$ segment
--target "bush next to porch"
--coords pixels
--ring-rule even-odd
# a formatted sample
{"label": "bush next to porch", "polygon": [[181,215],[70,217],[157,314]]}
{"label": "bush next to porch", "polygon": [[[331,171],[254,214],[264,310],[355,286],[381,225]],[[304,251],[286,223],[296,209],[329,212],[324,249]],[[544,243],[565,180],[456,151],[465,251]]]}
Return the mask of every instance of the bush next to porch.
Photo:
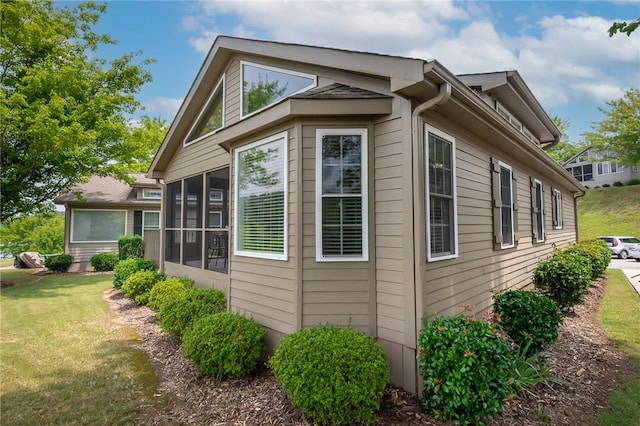
{"label": "bush next to porch", "polygon": [[144,258],[129,258],[131,259],[122,260],[117,263],[114,269],[113,280],[114,288],[120,289],[127,278],[136,272],[144,270],[151,271],[155,271],[155,266],[152,260]]}
{"label": "bush next to porch", "polygon": [[192,288],[168,298],[162,305],[158,315],[161,328],[165,331],[173,334],[180,339],[183,334],[193,323],[197,319],[203,316],[217,313],[225,311],[226,307],[226,299],[225,294],[221,291],[216,289],[198,288]]}
{"label": "bush next to porch", "polygon": [[190,359],[201,372],[218,379],[241,377],[255,370],[265,347],[263,339],[265,330],[252,319],[247,318],[235,313],[220,312],[215,314],[205,315],[194,320],[193,324],[183,334],[182,348],[186,357]]}
{"label": "bush next to porch", "polygon": [[304,414],[317,423],[334,425],[345,424],[369,424],[377,422],[376,413],[379,409],[385,387],[389,380],[389,375],[385,353],[379,344],[363,333],[332,325],[327,325],[301,330],[283,338],[269,363],[276,379],[285,391],[293,405],[297,406]]}
{"label": "bush next to porch", "polygon": [[147,304],[149,300],[149,296],[150,292],[156,283],[167,278],[165,274],[147,270],[143,270],[134,273],[127,278],[124,282],[121,290],[125,296],[139,305]]}
{"label": "bush next to porch", "polygon": [[181,278],[176,278],[172,278],[161,281],[155,284],[151,290],[149,295],[148,306],[155,311],[158,312],[162,309],[167,300],[186,291],[186,290],[194,287],[194,280],[185,277]]}

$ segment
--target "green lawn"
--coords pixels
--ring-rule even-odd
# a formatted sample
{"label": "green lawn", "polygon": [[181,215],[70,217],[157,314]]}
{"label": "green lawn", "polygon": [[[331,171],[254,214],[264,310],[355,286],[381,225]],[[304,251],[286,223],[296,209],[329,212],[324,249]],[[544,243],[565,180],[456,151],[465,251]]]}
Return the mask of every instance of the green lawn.
{"label": "green lawn", "polygon": [[[136,410],[149,390],[142,389],[143,378],[150,368],[146,362],[139,362],[141,350],[131,348],[131,333],[109,320],[109,309],[101,297],[102,292],[112,286],[112,275],[49,275],[37,281],[26,270],[10,271],[12,280],[20,283],[3,289],[0,298],[0,366],[2,377],[0,408],[3,425],[66,424],[130,424],[135,422]],[[3,270],[3,280],[9,279]]]}
{"label": "green lawn", "polygon": [[638,218],[640,218],[640,185],[631,186],[589,189],[584,197],[578,198],[578,211],[579,217],[578,222],[580,239],[586,239],[606,235],[635,235],[640,237],[640,232],[638,226]]}
{"label": "green lawn", "polygon": [[[640,372],[640,298],[631,286],[622,271],[615,269],[609,269],[607,287],[598,318],[609,336],[615,343],[617,347],[628,355],[634,364],[638,372]],[[640,380],[636,378],[625,378],[623,382],[621,389],[610,397],[610,409],[600,417],[600,424],[606,426],[623,426],[640,424]]]}

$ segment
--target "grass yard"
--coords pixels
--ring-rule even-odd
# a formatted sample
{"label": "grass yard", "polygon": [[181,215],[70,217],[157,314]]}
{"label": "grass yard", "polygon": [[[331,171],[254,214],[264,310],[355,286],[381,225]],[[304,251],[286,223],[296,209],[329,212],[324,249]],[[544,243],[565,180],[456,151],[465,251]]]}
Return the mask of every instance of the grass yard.
{"label": "grass yard", "polygon": [[23,270],[2,271],[2,281],[12,281],[14,286],[3,288],[0,297],[0,367],[2,378],[0,401],[2,424],[14,425],[55,424],[119,424],[135,422],[136,408],[144,397],[140,388],[147,364],[138,362],[139,354],[130,345],[124,329],[110,321],[108,307],[101,297],[102,292],[112,286],[112,275],[49,275],[35,282],[36,277]]}
{"label": "grass yard", "polygon": [[580,240],[607,235],[634,235],[640,238],[637,219],[640,215],[640,185],[631,186],[589,189],[584,197],[577,198],[579,217],[578,221]]}
{"label": "grass yard", "polygon": [[[630,357],[638,372],[640,372],[640,298],[629,284],[622,271],[615,269],[608,269],[609,277],[607,287],[598,318],[611,339],[615,342],[616,346]],[[610,399],[610,409],[599,419],[601,425],[608,426],[618,425],[622,426],[639,424],[640,414],[640,379],[629,378],[624,380],[622,388],[612,395]]]}

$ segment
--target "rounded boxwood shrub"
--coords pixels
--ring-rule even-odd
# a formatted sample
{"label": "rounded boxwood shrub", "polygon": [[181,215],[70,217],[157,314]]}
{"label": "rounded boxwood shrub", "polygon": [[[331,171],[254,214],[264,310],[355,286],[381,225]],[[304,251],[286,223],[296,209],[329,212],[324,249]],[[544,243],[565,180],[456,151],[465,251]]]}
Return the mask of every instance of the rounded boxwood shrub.
{"label": "rounded boxwood shrub", "polygon": [[145,258],[129,258],[131,259],[122,260],[117,263],[114,269],[113,282],[115,288],[120,289],[127,278],[134,273],[142,270],[153,271],[155,270],[155,266],[152,260]]}
{"label": "rounded boxwood shrub", "polygon": [[121,289],[124,295],[129,299],[140,305],[148,303],[150,291],[156,283],[166,278],[165,273],[160,273],[153,271],[144,270],[133,273],[124,282]]}
{"label": "rounded boxwood shrub", "polygon": [[188,329],[195,320],[203,316],[223,312],[226,308],[226,301],[225,294],[221,291],[216,289],[194,288],[190,288],[183,292],[174,295],[166,299],[158,312],[159,324],[163,330],[181,338],[185,330]]}
{"label": "rounded boxwood shrub", "polygon": [[496,323],[489,323],[462,316],[454,317],[438,317],[431,321],[423,320],[423,327],[419,334],[419,365],[424,387],[422,404],[425,410],[434,413],[439,419],[449,419],[462,424],[474,423],[478,424],[504,410],[504,400],[511,392],[509,381],[513,367],[514,357],[513,350]]}
{"label": "rounded boxwood shrub", "polygon": [[529,344],[527,352],[523,355],[535,354],[545,349],[557,340],[559,326],[562,322],[562,316],[557,304],[549,298],[538,292],[521,290],[511,290],[499,294],[494,297],[494,305],[493,309],[501,318],[501,324],[504,330],[517,345],[524,347]]}
{"label": "rounded boxwood shrub", "polygon": [[182,349],[186,357],[192,361],[199,371],[218,379],[241,377],[255,370],[259,359],[264,349],[264,338],[265,330],[253,320],[234,313],[221,312],[214,314],[202,316],[196,319],[183,335]]}
{"label": "rounded boxwood shrub", "polygon": [[567,252],[568,253],[561,252],[556,254],[550,258],[539,262],[534,271],[533,277],[535,287],[548,297],[556,302],[562,311],[566,311],[582,301],[590,284],[592,271],[591,267],[590,260],[584,256],[577,253]]}
{"label": "rounded boxwood shrub", "polygon": [[157,312],[161,309],[167,299],[181,293],[194,286],[194,281],[188,278],[171,278],[156,283],[151,290],[149,295],[148,306],[152,309]]}
{"label": "rounded boxwood shrub", "polygon": [[107,252],[105,253],[101,253],[95,254],[90,258],[90,262],[95,271],[99,272],[108,271],[113,271],[115,267],[119,260],[118,253],[111,253]]}
{"label": "rounded boxwood shrub", "polygon": [[63,254],[58,255],[46,257],[44,265],[50,270],[56,272],[67,272],[71,266],[74,259],[73,255]]}
{"label": "rounded boxwood shrub", "polygon": [[144,243],[141,235],[122,235],[118,240],[118,244],[119,260],[125,260],[131,258],[140,258],[144,257]]}
{"label": "rounded boxwood shrub", "polygon": [[350,328],[342,328],[331,324],[298,331],[284,338],[269,361],[270,366],[278,383],[284,389],[293,405],[297,406],[305,415],[317,423],[334,425],[359,423],[370,424],[376,422],[376,413],[379,409],[385,387],[389,380],[389,375],[386,357],[382,347],[371,338]]}

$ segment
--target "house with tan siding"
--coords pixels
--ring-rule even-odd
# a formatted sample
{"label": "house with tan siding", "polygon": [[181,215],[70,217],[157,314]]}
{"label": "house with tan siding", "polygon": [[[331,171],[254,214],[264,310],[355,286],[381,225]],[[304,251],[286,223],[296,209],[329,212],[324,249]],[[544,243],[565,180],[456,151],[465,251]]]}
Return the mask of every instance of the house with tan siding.
{"label": "house with tan siding", "polygon": [[95,254],[105,252],[118,252],[118,238],[123,235],[142,235],[145,245],[145,256],[159,263],[159,246],[160,208],[162,192],[161,185],[154,179],[150,179],[140,172],[129,175],[133,180],[132,184],[110,177],[93,176],[88,182],[76,185],[67,193],[62,194],[55,200],[55,204],[64,205],[65,212],[64,253],[74,256],[74,262],[71,267],[70,271],[93,270],[89,260]]}
{"label": "house with tan siding", "polygon": [[551,255],[554,245],[561,248],[577,240],[576,199],[585,188],[544,152],[559,141],[560,133],[516,71],[455,76],[437,61],[221,36],[215,40],[147,174],[163,183],[161,266],[168,275],[192,277],[200,285],[225,290],[229,309],[250,315],[267,329],[268,346],[273,349],[284,335],[306,327],[329,323],[352,326],[377,339],[388,355],[393,383],[415,393],[418,388],[416,344],[422,316],[460,314],[460,304],[474,304],[476,312],[491,308],[492,291],[529,286],[536,262]]}

